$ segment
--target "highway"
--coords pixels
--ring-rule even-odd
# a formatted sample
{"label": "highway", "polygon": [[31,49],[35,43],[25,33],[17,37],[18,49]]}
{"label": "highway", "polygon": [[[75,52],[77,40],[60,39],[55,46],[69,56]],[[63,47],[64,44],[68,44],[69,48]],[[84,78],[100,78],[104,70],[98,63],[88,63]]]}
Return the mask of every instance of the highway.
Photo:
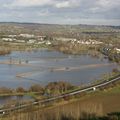
{"label": "highway", "polygon": [[57,100],[61,98],[62,98],[66,97],[71,96],[82,93],[83,92],[87,92],[93,90],[91,91],[96,91],[96,89],[106,86],[119,80],[120,80],[120,73],[119,75],[112,79],[108,81],[108,80],[105,81],[98,84],[94,85],[81,89],[76,90],[65,94],[61,94],[61,95],[46,99],[31,103],[32,104],[26,104],[14,107],[8,109],[4,109],[0,110],[0,114],[2,115],[5,114],[9,114],[9,112],[17,110],[20,110],[31,106],[34,105],[44,104],[50,102]]}

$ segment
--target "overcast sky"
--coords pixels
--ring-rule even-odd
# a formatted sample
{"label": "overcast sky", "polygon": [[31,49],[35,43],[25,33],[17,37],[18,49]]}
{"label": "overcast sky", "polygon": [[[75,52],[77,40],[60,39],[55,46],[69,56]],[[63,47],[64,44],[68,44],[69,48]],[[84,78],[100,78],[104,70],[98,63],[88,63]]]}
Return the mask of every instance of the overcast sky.
{"label": "overcast sky", "polygon": [[107,25],[120,25],[120,0],[0,0],[0,21],[3,22],[25,22],[44,23],[63,24],[95,24],[102,25],[100,24]]}

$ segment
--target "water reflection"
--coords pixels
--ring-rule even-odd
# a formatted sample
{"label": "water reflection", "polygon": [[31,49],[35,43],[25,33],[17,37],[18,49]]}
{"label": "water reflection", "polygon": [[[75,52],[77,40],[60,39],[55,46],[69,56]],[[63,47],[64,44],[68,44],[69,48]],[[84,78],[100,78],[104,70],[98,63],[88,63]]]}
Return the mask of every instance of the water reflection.
{"label": "water reflection", "polygon": [[[111,72],[113,68],[120,67],[116,64],[110,63],[109,61],[102,56],[98,57],[94,57],[89,55],[69,55],[61,53],[56,51],[40,50],[39,51],[31,52],[13,52],[9,55],[5,56],[0,56],[0,87],[5,86],[3,87],[16,88],[20,86],[27,88],[32,85],[32,84],[37,83],[44,85],[48,84],[49,82],[58,81],[66,81],[76,85],[84,84],[88,84],[96,79],[100,78],[103,74]],[[14,61],[12,65],[8,64],[10,61],[10,56],[13,61]],[[21,63],[18,62],[21,61]]]}
{"label": "water reflection", "polygon": [[12,101],[20,101],[18,102],[22,101],[20,102],[28,100],[33,100],[33,98],[29,96],[24,96],[26,95],[22,96],[0,96],[0,105],[3,105],[8,104]]}

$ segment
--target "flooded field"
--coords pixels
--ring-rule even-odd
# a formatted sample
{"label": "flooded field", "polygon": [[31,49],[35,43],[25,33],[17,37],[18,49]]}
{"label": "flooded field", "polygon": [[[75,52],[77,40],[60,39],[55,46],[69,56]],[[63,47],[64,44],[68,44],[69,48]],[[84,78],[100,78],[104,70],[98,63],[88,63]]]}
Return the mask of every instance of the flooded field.
{"label": "flooded field", "polygon": [[32,97],[25,95],[27,96],[0,96],[0,105],[3,105],[8,104],[12,101],[16,101],[17,102],[22,101],[20,102],[29,100],[33,101],[34,99]]}
{"label": "flooded field", "polygon": [[13,52],[9,55],[5,56],[0,56],[0,87],[7,87],[12,88],[23,87],[27,88],[33,84],[38,84],[45,85],[49,83],[49,82],[58,81],[66,81],[71,83],[75,85],[88,84],[98,79],[100,79],[101,75],[106,74],[104,73],[109,73],[114,69],[112,68],[117,68],[117,64],[116,63],[112,63],[110,62],[102,56],[98,58],[90,56],[91,55],[76,55],[78,56],[72,55],[67,55],[56,51],[40,50],[39,51],[25,52]]}

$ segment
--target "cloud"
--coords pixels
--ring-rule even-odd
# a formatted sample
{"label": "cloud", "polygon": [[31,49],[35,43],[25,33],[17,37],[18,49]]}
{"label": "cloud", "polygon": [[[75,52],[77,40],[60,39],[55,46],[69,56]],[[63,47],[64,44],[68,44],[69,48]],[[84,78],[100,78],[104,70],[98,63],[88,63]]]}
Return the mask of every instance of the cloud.
{"label": "cloud", "polygon": [[79,5],[80,1],[78,0],[67,0],[69,1],[64,1],[56,3],[55,6],[58,8],[69,8],[78,7],[80,4]]}
{"label": "cloud", "polygon": [[[92,0],[94,1],[93,4],[88,3],[89,6],[87,8],[89,9],[86,9],[87,13],[89,13],[92,17],[93,15],[96,17],[102,18],[100,17],[105,18],[109,18],[107,17],[111,18],[115,18],[113,17],[118,18],[119,17],[120,19],[120,0]],[[89,0],[85,0],[87,1]]]}
{"label": "cloud", "polygon": [[58,8],[71,8],[79,6],[79,4],[81,0],[60,0],[62,1],[58,0],[13,0],[11,3],[7,4],[4,5],[4,7],[12,8],[17,7],[31,7],[40,6],[38,7],[43,6],[52,6]]}
{"label": "cloud", "polygon": [[97,1],[96,2],[96,6],[100,9],[98,10],[103,9],[105,10],[103,11],[107,10],[105,11],[112,9],[117,8],[115,7],[120,7],[120,0],[99,0]]}
{"label": "cloud", "polygon": [[[0,0],[0,20],[2,21],[6,20],[11,21],[24,21],[32,22],[39,21],[44,22],[53,23],[57,22],[58,24],[61,23],[68,23],[72,24],[77,23],[88,23],[103,24],[101,23],[105,24],[109,23],[110,24],[120,24],[120,0]],[[67,16],[67,18],[64,17]]]}
{"label": "cloud", "polygon": [[53,15],[49,12],[48,8],[47,10],[43,10],[39,11],[36,13],[38,17],[39,16],[44,16],[42,17],[47,16]]}
{"label": "cloud", "polygon": [[15,7],[27,7],[38,6],[51,5],[52,4],[54,0],[14,0],[11,4],[7,4],[8,6]]}
{"label": "cloud", "polygon": [[64,8],[72,6],[71,5],[69,1],[62,1],[64,2],[57,3],[55,6],[58,8]]}

